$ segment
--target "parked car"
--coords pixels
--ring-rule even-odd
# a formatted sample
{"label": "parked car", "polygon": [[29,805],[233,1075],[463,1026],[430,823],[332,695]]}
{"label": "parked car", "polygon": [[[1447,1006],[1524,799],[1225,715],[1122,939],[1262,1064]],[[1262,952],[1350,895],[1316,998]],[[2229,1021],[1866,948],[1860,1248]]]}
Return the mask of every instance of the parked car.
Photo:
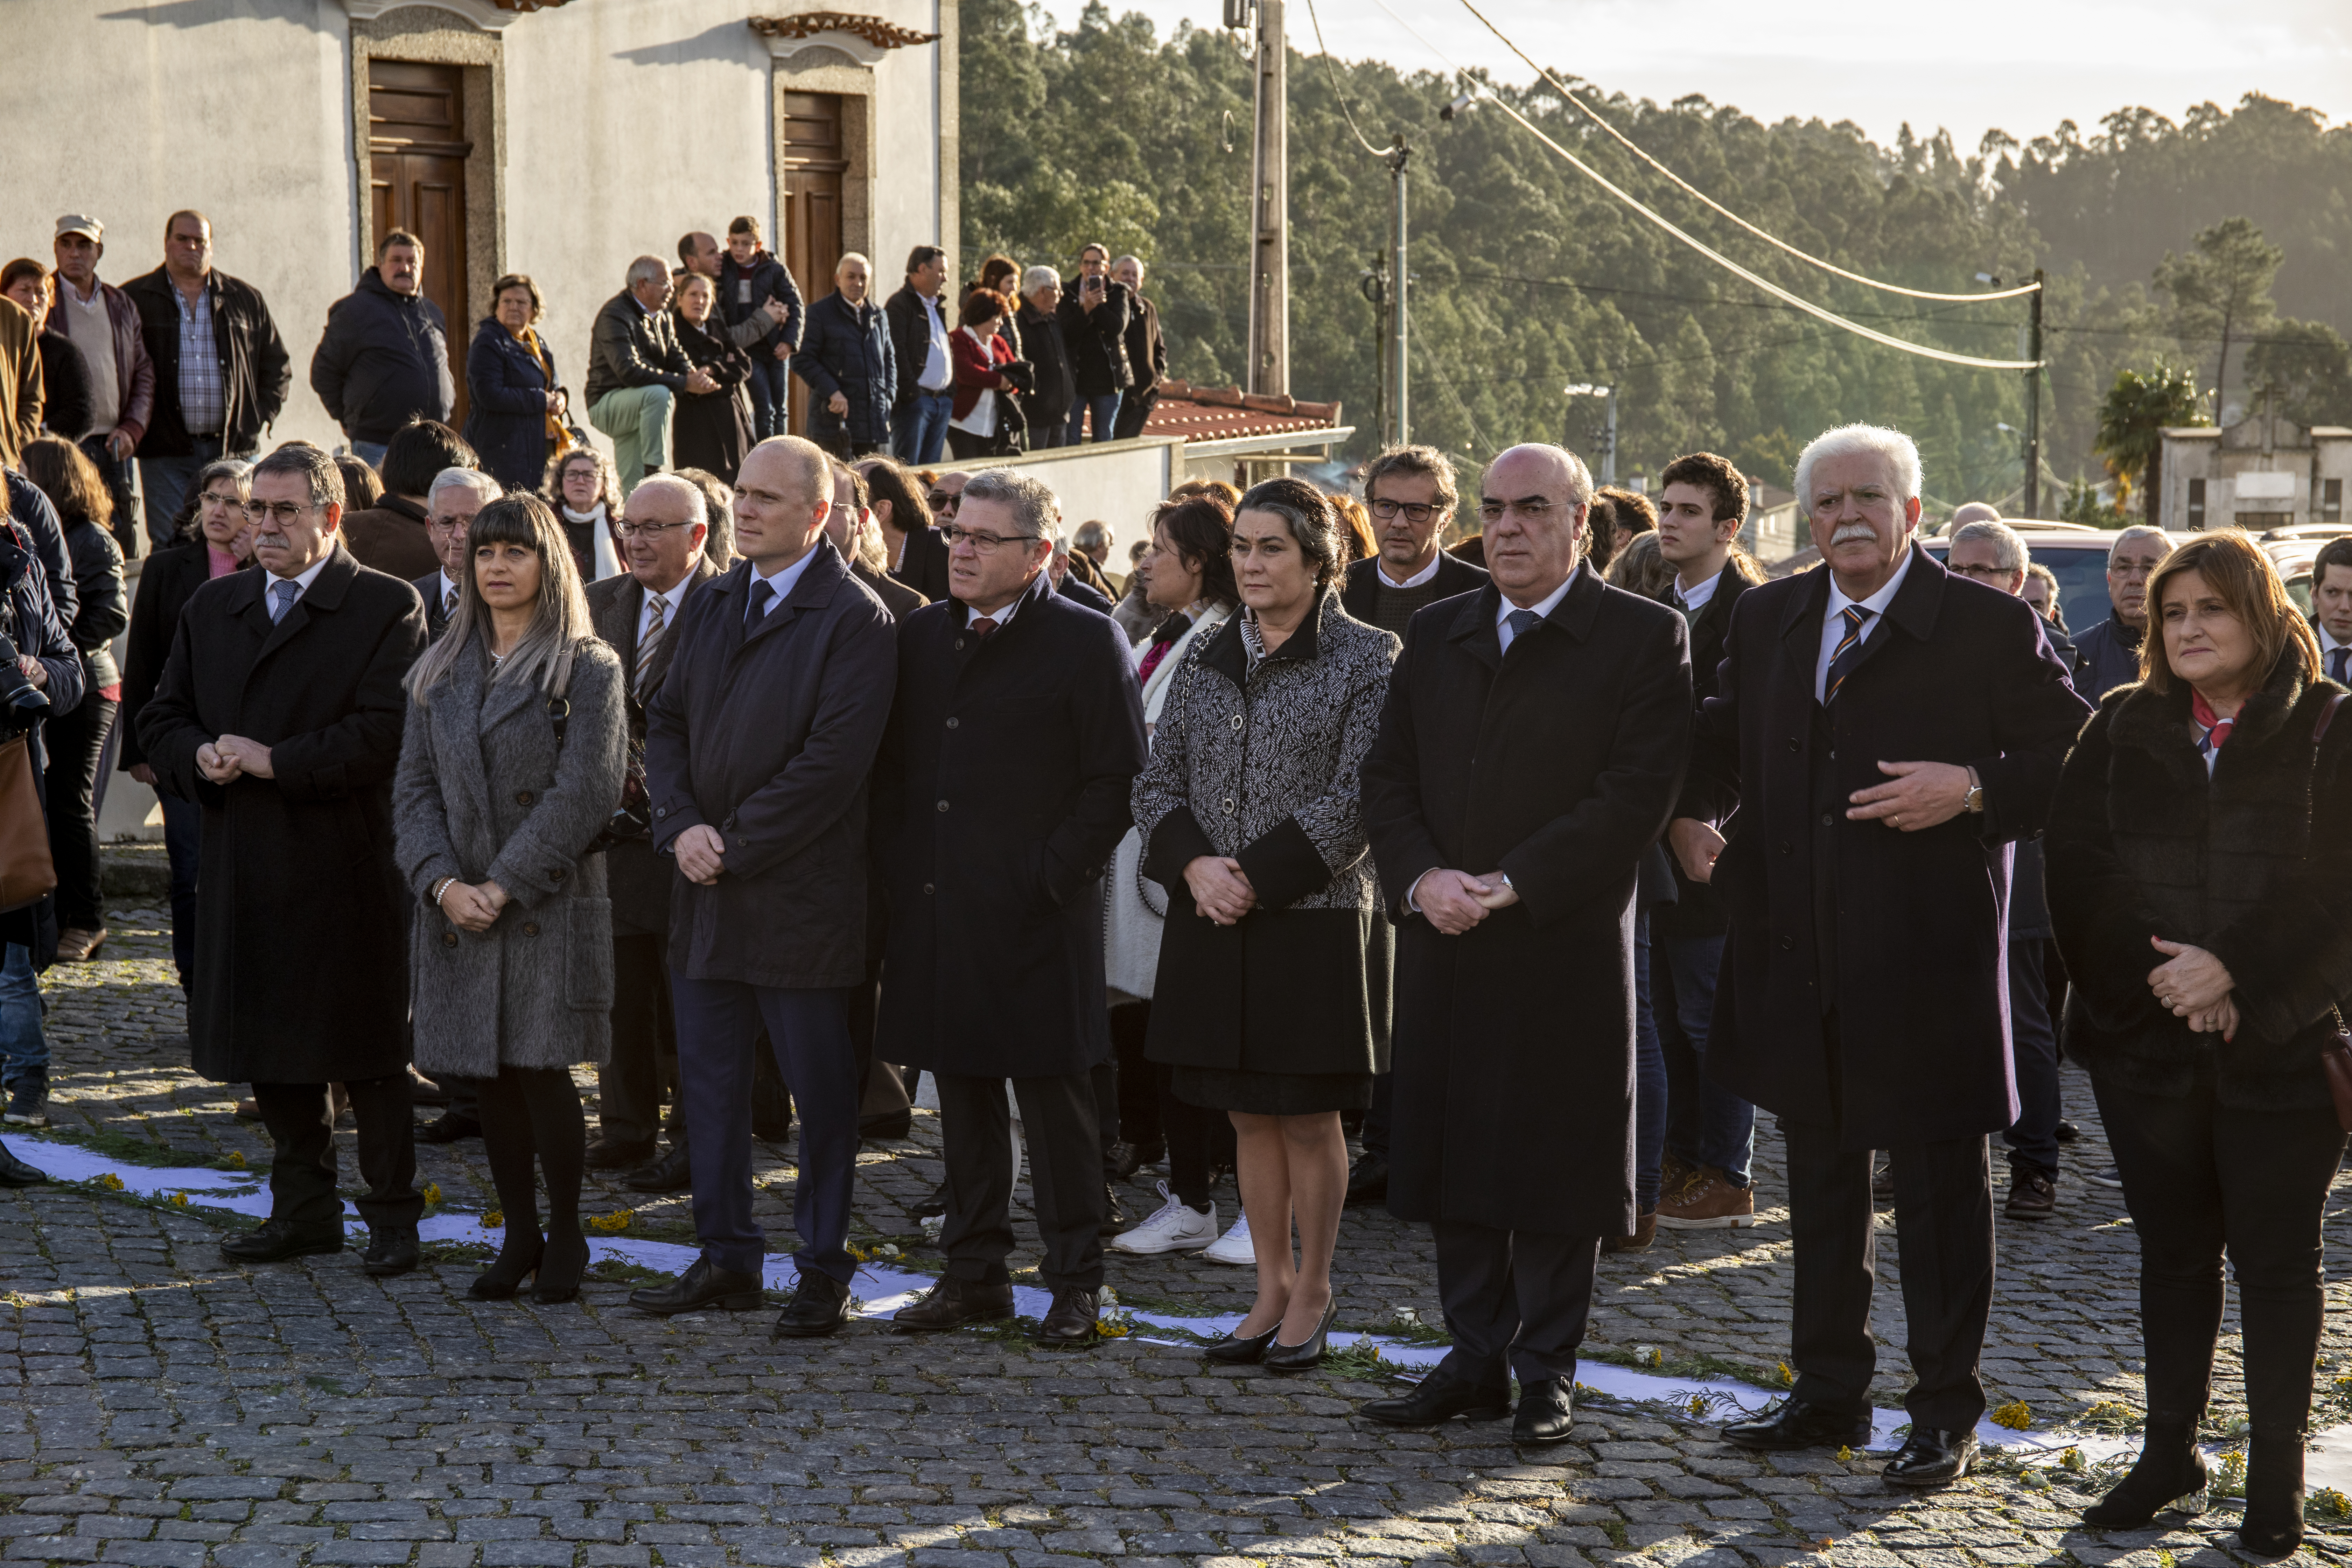
{"label": "parked car", "polygon": [[[2024,536],[2033,562],[2049,567],[2058,581],[2064,623],[2070,630],[2081,631],[2109,616],[2110,603],[2105,582],[2106,559],[2122,531],[2095,530],[2079,525],[2003,519]],[[2270,531],[2257,540],[2281,573],[2290,595],[2306,616],[2311,608],[2313,561],[2328,540],[2352,531],[2352,525],[2321,524]],[[1940,559],[1950,548],[1948,537],[1921,539],[1922,547]]]}

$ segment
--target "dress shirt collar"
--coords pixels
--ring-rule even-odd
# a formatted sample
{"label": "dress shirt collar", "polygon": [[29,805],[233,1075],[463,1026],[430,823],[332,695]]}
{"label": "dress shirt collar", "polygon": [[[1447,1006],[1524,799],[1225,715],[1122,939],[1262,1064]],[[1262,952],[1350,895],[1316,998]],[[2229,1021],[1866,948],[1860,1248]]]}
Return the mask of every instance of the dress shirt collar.
{"label": "dress shirt collar", "polygon": [[1385,560],[1375,556],[1375,570],[1381,585],[1393,589],[1404,590],[1418,587],[1433,580],[1442,563],[1444,552],[1442,549],[1434,553],[1427,565],[1409,578],[1400,583],[1390,576]]}
{"label": "dress shirt collar", "polygon": [[[1565,598],[1585,568],[1581,561],[1550,595],[1531,608],[1539,619],[1547,618]],[[1519,607],[1498,590],[1498,606],[1496,618],[1498,638],[1506,653],[1516,635],[1508,619]]]}
{"label": "dress shirt collar", "polygon": [[460,585],[457,580],[451,577],[445,566],[438,572],[442,586],[440,597],[442,605],[449,605],[451,595],[459,593]]}
{"label": "dress shirt collar", "polygon": [[[1030,584],[1009,604],[986,615],[993,622],[995,630],[1003,629],[1024,604],[1042,591],[1047,593],[1055,592],[1049,570],[1041,569]],[[968,626],[972,619],[981,618],[982,614],[967,604],[965,623]]]}
{"label": "dress shirt collar", "polygon": [[1884,616],[1905,580],[1912,560],[1912,551],[1907,542],[1893,575],[1865,600],[1854,601],[1844,594],[1833,574],[1830,580],[1828,605],[1825,613],[1824,621],[1836,621],[1848,606],[1857,604],[1871,612],[1871,619],[1864,624],[1864,636],[1867,637]]}
{"label": "dress shirt collar", "polygon": [[2336,648],[2347,646],[2333,637],[2323,623],[2315,616],[2312,623],[2316,633],[2323,657],[2333,653]]}
{"label": "dress shirt collar", "polygon": [[664,606],[662,613],[665,627],[674,625],[681,608],[683,599],[694,580],[694,571],[690,569],[670,590],[659,592],[646,588],[638,619],[638,631],[641,637],[650,619],[654,604],[658,600]]}
{"label": "dress shirt collar", "polygon": [[[333,552],[331,549],[304,571],[290,580],[297,585],[296,603],[305,595],[331,558]],[[272,587],[278,582],[289,580],[281,578],[275,574],[267,574]]]}
{"label": "dress shirt collar", "polygon": [[1677,580],[1675,590],[1677,602],[1686,614],[1695,616],[1710,602],[1717,590],[1721,575],[1720,571],[1704,579],[1695,586],[1684,588]]}
{"label": "dress shirt collar", "polygon": [[766,607],[765,614],[772,615],[788,598],[803,574],[818,554],[818,549],[813,546],[793,563],[772,575],[762,574],[754,564],[750,570],[753,580],[766,582],[773,592],[773,597]]}

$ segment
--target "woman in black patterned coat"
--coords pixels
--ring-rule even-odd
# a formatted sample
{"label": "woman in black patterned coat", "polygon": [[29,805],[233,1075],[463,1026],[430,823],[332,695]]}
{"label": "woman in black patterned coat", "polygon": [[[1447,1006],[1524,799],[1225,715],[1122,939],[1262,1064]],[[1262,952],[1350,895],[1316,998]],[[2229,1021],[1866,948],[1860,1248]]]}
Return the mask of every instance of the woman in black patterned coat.
{"label": "woman in black patterned coat", "polygon": [[[1358,769],[1376,733],[1398,639],[1347,616],[1333,588],[1345,560],[1333,510],[1312,487],[1286,478],[1258,485],[1241,499],[1232,553],[1244,610],[1186,652],[1159,720],[1150,761],[1132,790],[1133,816],[1145,843],[1143,871],[1171,894],[1145,1055],[1173,1066],[1172,1089],[1186,1102],[1230,1112],[1237,1133],[1239,1182],[1259,1271],[1253,1310],[1211,1356],[1297,1371],[1318,1363],[1336,1307],[1328,1273],[1345,1192],[1347,1160],[1339,1111],[1370,1104],[1372,1074],[1387,1069],[1391,946],[1359,807]],[[1289,1244],[1294,1215],[1300,1244],[1296,1263]]]}

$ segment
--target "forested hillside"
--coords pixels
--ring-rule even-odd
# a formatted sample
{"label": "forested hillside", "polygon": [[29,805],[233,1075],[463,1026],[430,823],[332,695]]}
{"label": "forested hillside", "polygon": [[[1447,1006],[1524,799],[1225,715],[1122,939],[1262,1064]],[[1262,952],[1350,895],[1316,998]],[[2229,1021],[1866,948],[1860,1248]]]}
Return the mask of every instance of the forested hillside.
{"label": "forested hillside", "polygon": [[[2211,389],[2222,330],[2233,333],[2227,400],[2243,402],[2251,351],[2262,374],[2290,376],[2300,412],[2352,424],[2345,392],[2343,331],[2352,322],[2352,132],[2272,100],[2194,110],[2178,125],[2145,109],[2119,111],[2087,139],[2071,122],[2028,140],[1992,134],[1971,154],[1939,134],[1878,147],[1851,123],[1759,121],[1697,97],[1660,107],[1577,84],[1580,93],[1652,154],[1754,223],[1849,269],[1919,289],[1965,291],[1980,270],[2014,282],[2042,265],[2050,274],[2045,474],[2095,476],[2099,402],[2122,368],[2180,363]],[[1517,438],[1591,439],[1598,405],[1562,395],[1569,382],[1614,382],[1622,388],[1620,474],[1650,471],[1677,451],[1710,446],[1781,481],[1805,437],[1850,417],[1895,422],[1920,439],[1937,499],[2001,496],[2021,481],[2021,376],[1937,364],[1829,329],[1731,277],[1614,202],[1490,106],[1441,123],[1456,84],[1439,71],[1334,63],[1339,89],[1375,143],[1402,128],[1412,139],[1413,433],[1475,460]],[[963,0],[961,41],[962,255],[995,249],[1062,266],[1090,238],[1148,258],[1177,374],[1219,384],[1241,380],[1251,113],[1249,62],[1231,35],[1184,28],[1162,40],[1144,18],[1089,5],[1075,31],[1058,34],[1016,0]],[[1339,397],[1370,445],[1379,383],[1375,313],[1359,289],[1388,222],[1389,174],[1349,134],[1326,60],[1295,52],[1291,66],[1292,386],[1302,397]],[[1635,161],[1547,88],[1509,95],[1547,132],[1707,243],[1790,290],[1895,335],[1987,357],[2020,357],[2025,302],[1928,306],[1836,280],[1743,234]],[[2282,257],[2231,317],[2156,281],[2169,254],[2193,258],[2199,231],[2242,216]],[[1313,46],[1304,5],[1292,6],[1292,44]]]}

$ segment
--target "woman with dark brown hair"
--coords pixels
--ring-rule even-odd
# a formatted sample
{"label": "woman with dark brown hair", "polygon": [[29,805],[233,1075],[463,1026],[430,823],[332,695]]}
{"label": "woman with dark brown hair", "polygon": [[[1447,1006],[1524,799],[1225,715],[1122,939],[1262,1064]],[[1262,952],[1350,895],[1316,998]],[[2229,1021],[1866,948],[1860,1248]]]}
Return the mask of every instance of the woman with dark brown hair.
{"label": "woman with dark brown hair", "polygon": [[1016,451],[1015,437],[1024,418],[1015,398],[1015,383],[1006,372],[1020,361],[1002,330],[1013,313],[1007,296],[978,287],[967,294],[961,310],[961,324],[950,339],[953,369],[954,398],[948,435],[952,456],[965,459]]}
{"label": "woman with dark brown hair", "polygon": [[2100,1529],[2137,1530],[2176,1499],[2200,1509],[2209,1477],[2196,1445],[2222,1321],[2225,1255],[2238,1283],[2250,1450],[2240,1544],[2257,1557],[2285,1555],[2302,1540],[2304,1449],[2324,1312],[2321,1217],[2346,1145],[2320,1057],[2340,1025],[2337,1000],[2352,993],[2352,723],[2330,724],[2345,690],[2321,677],[2317,642],[2266,555],[2241,531],[2199,534],[2159,563],[2146,587],[2152,627],[2140,650],[2142,680],[2110,691],[2067,760],[2046,832],[2046,884],[2051,917],[2072,984],[2064,1031],[2068,1053],[2089,1071],[2141,1250],[2140,1298],[2147,1417],[2143,1449],[2129,1475],[2084,1515]]}

